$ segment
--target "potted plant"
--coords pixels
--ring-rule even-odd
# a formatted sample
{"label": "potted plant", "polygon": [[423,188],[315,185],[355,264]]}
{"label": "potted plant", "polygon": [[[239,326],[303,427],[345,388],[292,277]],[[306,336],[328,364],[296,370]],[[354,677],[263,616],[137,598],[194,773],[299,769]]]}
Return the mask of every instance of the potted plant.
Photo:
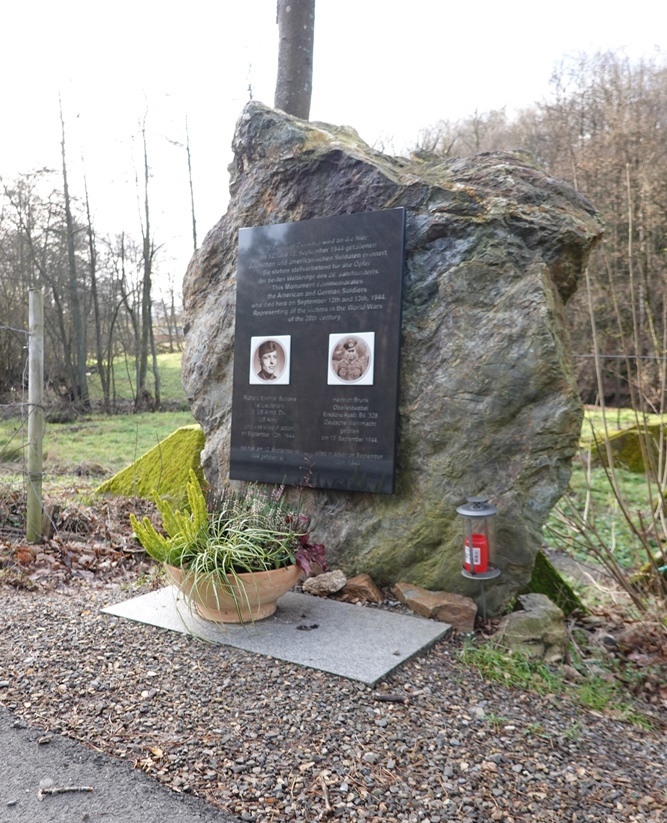
{"label": "potted plant", "polygon": [[310,542],[309,517],[288,507],[282,500],[282,486],[271,495],[250,484],[243,493],[228,489],[207,500],[195,473],[191,470],[187,490],[188,507],[184,510],[175,510],[166,499],[155,497],[165,534],[158,533],[147,517],[140,521],[131,513],[130,518],[135,535],[150,556],[165,565],[168,576],[202,617],[213,621],[238,623],[265,618],[274,613],[277,599],[297,583],[302,574],[310,574],[314,563],[326,569],[324,545]]}

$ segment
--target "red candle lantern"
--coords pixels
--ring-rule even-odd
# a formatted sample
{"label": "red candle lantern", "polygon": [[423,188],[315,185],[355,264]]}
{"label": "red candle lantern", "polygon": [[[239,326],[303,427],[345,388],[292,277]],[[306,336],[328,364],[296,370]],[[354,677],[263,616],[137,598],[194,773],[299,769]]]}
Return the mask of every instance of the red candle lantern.
{"label": "red candle lantern", "polygon": [[495,506],[489,503],[487,497],[469,497],[467,503],[457,508],[457,512],[463,519],[464,556],[465,556],[463,571],[464,576],[474,577],[481,576],[488,578],[497,576],[498,572],[493,565],[493,559],[495,552],[495,523],[493,519],[498,512]]}

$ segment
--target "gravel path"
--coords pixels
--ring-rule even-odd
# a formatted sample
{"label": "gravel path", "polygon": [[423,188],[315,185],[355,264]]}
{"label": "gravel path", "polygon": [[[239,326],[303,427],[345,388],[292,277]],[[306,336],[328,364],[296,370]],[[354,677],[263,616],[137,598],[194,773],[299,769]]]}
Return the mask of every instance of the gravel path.
{"label": "gravel path", "polygon": [[667,761],[664,736],[576,709],[565,700],[544,698],[484,683],[476,671],[459,665],[456,642],[444,641],[421,658],[412,661],[374,690],[336,677],[100,614],[101,608],[138,593],[115,583],[44,593],[0,589],[0,702],[31,724],[62,733],[131,762],[175,790],[193,793],[247,821],[312,821],[324,819],[391,821],[598,821],[667,821]]}

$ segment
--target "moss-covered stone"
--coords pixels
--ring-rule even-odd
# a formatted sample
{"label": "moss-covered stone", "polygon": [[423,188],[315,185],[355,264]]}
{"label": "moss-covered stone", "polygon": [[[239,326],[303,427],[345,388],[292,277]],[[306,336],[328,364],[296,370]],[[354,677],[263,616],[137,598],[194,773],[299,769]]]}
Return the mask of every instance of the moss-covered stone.
{"label": "moss-covered stone", "polygon": [[100,485],[96,490],[97,494],[110,494],[151,498],[154,491],[178,505],[182,505],[186,499],[186,486],[189,476],[190,469],[194,470],[201,484],[205,484],[200,458],[205,441],[204,435],[198,424],[178,429],[128,467]]}
{"label": "moss-covered stone", "polygon": [[[646,468],[645,457],[649,459],[649,467],[654,473],[657,469],[659,456],[659,450],[661,446],[664,455],[666,447],[666,443],[663,432],[664,428],[660,423],[643,426],[636,426],[610,434],[608,440],[615,463],[631,472],[643,474]],[[604,466],[608,463],[605,441],[601,441],[597,446],[598,457]],[[661,435],[663,439],[661,445]]]}
{"label": "moss-covered stone", "polygon": [[527,589],[527,593],[544,594],[566,614],[571,614],[574,610],[587,611],[582,601],[571,586],[563,578],[555,567],[546,556],[543,551],[539,551],[536,556],[535,562],[531,579]]}

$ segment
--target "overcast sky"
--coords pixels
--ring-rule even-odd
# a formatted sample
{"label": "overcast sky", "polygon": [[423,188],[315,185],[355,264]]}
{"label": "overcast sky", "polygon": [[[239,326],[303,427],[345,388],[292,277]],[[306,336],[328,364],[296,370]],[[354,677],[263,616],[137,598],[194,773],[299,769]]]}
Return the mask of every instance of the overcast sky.
{"label": "overcast sky", "polygon": [[[15,0],[3,8],[0,41],[2,127],[0,131],[0,175],[7,179],[42,166],[58,167],[60,144],[58,96],[63,100],[72,193],[81,195],[84,162],[97,231],[139,233],[136,171],[139,164],[139,122],[146,113],[155,240],[163,245],[161,267],[180,280],[191,252],[185,125],[188,119],[200,240],[224,212],[227,201],[227,170],[235,121],[249,96],[272,105],[277,51],[275,0],[194,0],[181,4],[120,0],[104,4],[78,0]],[[472,3],[431,0],[389,3],[385,0],[316,0],[315,62],[311,119],[354,126],[366,141],[398,153],[415,144],[421,130],[439,120],[506,107],[511,112],[548,96],[552,69],[566,56],[621,48],[632,57],[654,55],[667,29],[667,4],[639,0],[616,11],[607,0],[561,0],[556,5],[524,0],[478,0]]]}

